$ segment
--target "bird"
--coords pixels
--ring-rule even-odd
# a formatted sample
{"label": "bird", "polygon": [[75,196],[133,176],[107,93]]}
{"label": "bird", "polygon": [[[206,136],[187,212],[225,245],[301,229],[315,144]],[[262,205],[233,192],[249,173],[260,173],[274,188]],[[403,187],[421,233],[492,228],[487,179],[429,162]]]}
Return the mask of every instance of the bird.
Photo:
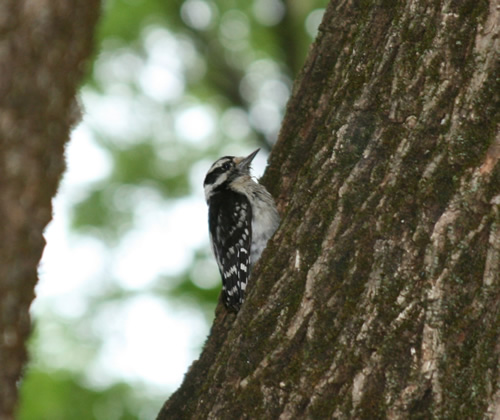
{"label": "bird", "polygon": [[208,222],[211,247],[217,263],[222,280],[222,296],[225,306],[232,312],[238,312],[245,298],[245,294],[251,270],[260,257],[269,240],[276,230],[280,222],[280,218],[273,198],[266,188],[254,180],[250,174],[251,163],[260,148],[245,157],[225,156],[215,161],[207,172],[203,183],[204,187],[205,198],[208,205]]}

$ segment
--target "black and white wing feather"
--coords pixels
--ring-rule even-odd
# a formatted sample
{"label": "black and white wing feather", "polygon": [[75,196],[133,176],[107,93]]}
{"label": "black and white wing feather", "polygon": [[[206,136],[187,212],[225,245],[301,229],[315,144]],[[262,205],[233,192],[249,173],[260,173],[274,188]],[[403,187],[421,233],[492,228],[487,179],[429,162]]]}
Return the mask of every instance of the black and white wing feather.
{"label": "black and white wing feather", "polygon": [[223,296],[226,306],[238,311],[243,301],[250,270],[250,255],[252,239],[252,209],[246,196],[230,190],[226,190],[209,198],[209,228],[213,251],[221,274],[223,286]]}

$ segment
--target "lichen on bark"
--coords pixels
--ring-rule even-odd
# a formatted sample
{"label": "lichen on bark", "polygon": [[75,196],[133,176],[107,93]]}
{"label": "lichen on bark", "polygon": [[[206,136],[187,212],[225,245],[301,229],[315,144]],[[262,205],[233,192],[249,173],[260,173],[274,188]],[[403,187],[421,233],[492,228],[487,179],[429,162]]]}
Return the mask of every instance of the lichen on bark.
{"label": "lichen on bark", "polygon": [[282,218],[281,225],[253,273],[247,301],[235,319],[219,307],[214,326],[199,361],[195,362],[178,391],[167,401],[158,418],[257,418],[261,419],[330,418],[491,418],[500,411],[500,299],[499,217],[500,193],[500,168],[498,162],[499,111],[498,8],[495,1],[408,1],[331,1],[306,63],[294,87],[278,141],[274,148],[263,181],[277,199]]}

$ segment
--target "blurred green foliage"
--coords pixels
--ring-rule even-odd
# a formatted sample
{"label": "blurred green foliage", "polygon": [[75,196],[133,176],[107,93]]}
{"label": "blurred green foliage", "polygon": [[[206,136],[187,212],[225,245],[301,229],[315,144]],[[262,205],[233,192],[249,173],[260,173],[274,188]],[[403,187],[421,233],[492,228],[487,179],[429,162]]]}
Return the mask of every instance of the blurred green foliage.
{"label": "blurred green foliage", "polygon": [[[107,160],[109,166],[98,179],[88,184],[73,202],[71,221],[73,232],[79,235],[89,235],[105,244],[112,254],[122,243],[127,234],[137,228],[138,221],[157,216],[159,207],[167,209],[193,196],[203,201],[202,183],[204,174],[212,161],[222,155],[244,153],[258,146],[268,151],[276,139],[294,77],[300,70],[327,1],[265,0],[244,1],[228,0],[109,0],[104,2],[102,16],[98,29],[94,59],[82,90],[85,119],[83,123]],[[137,386],[120,384],[98,390],[87,384],[84,373],[62,368],[52,369],[48,360],[29,368],[21,390],[20,419],[127,419],[146,418],[137,400],[148,401],[147,396],[137,394]],[[79,326],[87,330],[101,310],[112,302],[124,302],[139,294],[149,294],[175,300],[205,314],[210,319],[220,291],[220,280],[208,246],[204,245],[192,250],[189,262],[179,273],[159,273],[156,281],[139,290],[125,289],[110,268],[104,271],[101,291],[93,293]],[[55,341],[67,339],[76,345],[67,330]],[[32,353],[36,355],[40,340],[32,340]],[[94,344],[96,353],[103,337],[99,337]],[[88,162],[88,172],[95,170],[94,162]]]}
{"label": "blurred green foliage", "polygon": [[[101,389],[96,389],[84,384],[83,379],[67,371],[42,371],[32,368],[28,377],[21,388],[20,405],[17,415],[18,420],[32,420],[36,419],[45,420],[87,420],[91,419],[102,420],[137,420],[146,417],[146,413],[150,414],[152,419],[161,407],[161,400],[151,401],[144,395],[139,401],[137,393],[131,385],[120,383]],[[150,407],[153,403],[156,407]]]}
{"label": "blurred green foliage", "polygon": [[[191,167],[204,159],[209,163],[221,155],[257,146],[269,149],[276,138],[293,79],[302,65],[326,0],[305,2],[273,0],[256,0],[251,2],[196,0],[174,1],[146,0],[110,0],[104,4],[104,13],[98,29],[98,53],[86,86],[98,98],[113,96],[125,102],[133,102],[138,107],[129,112],[130,120],[145,130],[124,127],[125,133],[117,133],[101,122],[88,121],[99,145],[111,155],[112,167],[108,176],[88,188],[87,195],[73,207],[73,227],[76,231],[97,235],[111,245],[119,242],[124,233],[133,227],[137,200],[122,200],[124,186],[140,189],[154,189],[167,203],[193,193]],[[176,125],[180,114],[201,104],[209,109],[213,127],[209,134],[200,139],[185,139]],[[197,287],[195,282],[190,281],[188,268],[172,291],[172,296],[186,296],[203,301],[212,300],[217,293],[218,285],[210,289]],[[144,88],[155,74],[147,68],[161,66],[175,79],[171,87],[176,93],[151,93],[152,86]],[[88,111],[95,101],[85,104]]]}

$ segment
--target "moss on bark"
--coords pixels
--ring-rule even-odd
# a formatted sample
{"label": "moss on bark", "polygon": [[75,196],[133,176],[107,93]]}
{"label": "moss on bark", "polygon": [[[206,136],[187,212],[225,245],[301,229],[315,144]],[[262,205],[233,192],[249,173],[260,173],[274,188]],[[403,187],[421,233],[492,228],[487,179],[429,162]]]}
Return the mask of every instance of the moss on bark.
{"label": "moss on bark", "polygon": [[[486,152],[499,137],[499,77],[497,9],[493,1],[416,1],[408,2],[382,1],[346,1],[330,3],[306,64],[294,86],[282,129],[263,180],[275,197],[284,220],[253,274],[247,301],[229,328],[219,347],[206,347],[202,359],[212,352],[212,364],[201,374],[194,367],[185,381],[198,377],[204,388],[183,402],[194,409],[187,416],[178,399],[184,385],[165,405],[158,418],[371,418],[458,418],[489,417],[499,407],[500,231],[500,166],[485,166]],[[226,322],[221,309],[214,325]]]}

